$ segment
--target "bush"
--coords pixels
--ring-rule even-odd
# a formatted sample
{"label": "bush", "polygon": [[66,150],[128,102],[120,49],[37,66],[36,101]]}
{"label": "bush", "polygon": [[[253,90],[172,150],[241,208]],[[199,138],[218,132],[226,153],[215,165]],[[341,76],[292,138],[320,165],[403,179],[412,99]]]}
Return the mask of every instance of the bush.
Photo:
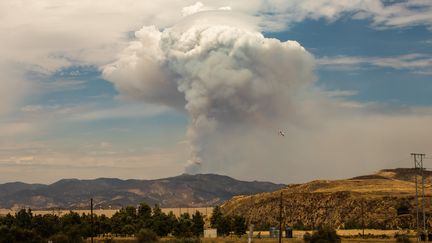
{"label": "bush", "polygon": [[337,243],[341,242],[340,237],[337,235],[335,230],[330,228],[321,228],[317,231],[316,231],[311,235],[308,233],[305,234],[303,238],[304,238],[305,242],[314,243]]}
{"label": "bush", "polygon": [[135,227],[133,226],[134,225],[129,224],[125,225],[122,229],[122,233],[129,236],[134,234],[135,232]]}
{"label": "bush", "polygon": [[66,235],[62,233],[59,233],[54,235],[49,238],[53,243],[59,243],[68,242],[68,239],[67,235]]}
{"label": "bush", "polygon": [[199,237],[189,237],[187,238],[178,238],[168,241],[170,243],[201,243],[201,241]]}
{"label": "bush", "polygon": [[310,242],[312,237],[312,235],[308,232],[306,232],[303,236],[303,240],[306,242]]}
{"label": "bush", "polygon": [[102,242],[105,243],[114,243],[115,242],[113,238],[111,237],[107,237],[103,238]]}
{"label": "bush", "polygon": [[159,241],[157,234],[153,231],[149,229],[141,229],[136,235],[137,242],[140,243],[154,243]]}
{"label": "bush", "polygon": [[397,233],[395,234],[396,242],[405,243],[410,243],[411,241],[408,236],[407,234],[401,234]]}

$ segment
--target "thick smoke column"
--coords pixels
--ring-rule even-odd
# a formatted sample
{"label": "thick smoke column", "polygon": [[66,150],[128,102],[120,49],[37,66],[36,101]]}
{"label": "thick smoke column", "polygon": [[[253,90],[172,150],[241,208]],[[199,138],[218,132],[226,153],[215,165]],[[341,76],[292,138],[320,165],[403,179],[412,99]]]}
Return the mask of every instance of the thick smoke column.
{"label": "thick smoke column", "polygon": [[[145,102],[165,105],[181,110],[185,110],[190,115],[190,122],[186,136],[191,144],[192,156],[185,171],[191,173],[210,168],[212,163],[233,163],[233,158],[225,157],[226,162],[213,158],[215,144],[222,142],[219,146],[229,145],[230,136],[240,136],[229,132],[240,129],[245,132],[256,129],[268,129],[276,133],[280,125],[288,123],[294,115],[296,98],[301,89],[313,81],[313,58],[299,43],[292,41],[282,42],[276,39],[267,38],[243,21],[233,21],[228,17],[232,13],[221,13],[224,11],[211,11],[190,16],[176,26],[160,31],[155,26],[145,27],[135,33],[136,38],[121,55],[118,61],[106,67],[103,72],[105,78],[113,82],[118,90],[124,95],[144,100]],[[236,151],[241,154],[246,151]]]}

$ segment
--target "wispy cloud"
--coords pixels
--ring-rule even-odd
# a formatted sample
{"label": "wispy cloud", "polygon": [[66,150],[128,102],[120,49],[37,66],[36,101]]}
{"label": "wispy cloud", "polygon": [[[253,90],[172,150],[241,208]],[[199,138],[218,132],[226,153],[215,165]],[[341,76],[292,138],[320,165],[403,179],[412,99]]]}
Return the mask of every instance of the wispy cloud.
{"label": "wispy cloud", "polygon": [[321,92],[326,96],[331,97],[347,97],[354,96],[358,94],[358,91],[352,90],[326,90],[324,91]]}
{"label": "wispy cloud", "polygon": [[355,19],[368,19],[372,22],[371,27],[378,29],[401,28],[420,25],[432,27],[432,2],[421,0],[397,1],[393,2],[385,1],[354,0],[348,1],[312,0],[306,0],[283,1],[271,0],[264,2],[259,10],[268,26],[275,28],[284,28],[293,24],[309,19],[325,19],[330,22],[334,21],[342,17],[349,17]]}
{"label": "wispy cloud", "polygon": [[69,91],[85,89],[85,85],[86,81],[82,80],[63,80],[59,80],[51,81],[39,82],[39,89],[45,93],[50,93],[62,91]]}
{"label": "wispy cloud", "polygon": [[122,105],[118,107],[105,108],[99,109],[94,109],[86,111],[77,112],[71,115],[70,118],[71,121],[93,121],[109,119],[140,118],[151,117],[159,115],[166,112],[170,111],[170,109],[162,106],[159,106],[142,104],[140,105]]}
{"label": "wispy cloud", "polygon": [[317,64],[322,68],[336,70],[356,69],[368,67],[376,67],[389,68],[401,70],[408,70],[416,73],[429,75],[429,71],[432,67],[432,55],[420,54],[415,53],[413,54],[404,55],[389,57],[372,57],[350,56],[337,56],[333,57],[325,56],[317,59]]}
{"label": "wispy cloud", "polygon": [[[126,148],[118,148],[113,145],[107,147],[107,142],[102,141],[101,143],[90,146],[83,144],[77,147],[60,146],[57,144],[40,144],[32,142],[26,142],[20,143],[19,147],[4,150],[0,150],[0,167],[3,172],[7,171],[11,173],[5,173],[0,182],[15,181],[37,182],[48,183],[64,178],[76,177],[82,178],[112,177],[129,179],[134,178],[158,178],[170,175],[175,175],[181,173],[183,168],[183,162],[187,156],[185,146],[176,144],[157,149],[151,149],[135,147],[134,149]],[[30,174],[33,176],[25,176]]]}

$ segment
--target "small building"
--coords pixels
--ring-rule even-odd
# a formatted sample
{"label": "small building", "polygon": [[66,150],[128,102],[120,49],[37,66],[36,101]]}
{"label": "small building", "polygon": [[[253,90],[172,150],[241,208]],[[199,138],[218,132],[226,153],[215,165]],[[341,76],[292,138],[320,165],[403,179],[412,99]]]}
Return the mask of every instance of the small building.
{"label": "small building", "polygon": [[217,238],[217,229],[213,228],[208,228],[210,229],[204,229],[204,238]]}
{"label": "small building", "polygon": [[279,236],[279,229],[278,229],[275,227],[270,227],[269,230],[269,237],[272,238],[278,238]]}

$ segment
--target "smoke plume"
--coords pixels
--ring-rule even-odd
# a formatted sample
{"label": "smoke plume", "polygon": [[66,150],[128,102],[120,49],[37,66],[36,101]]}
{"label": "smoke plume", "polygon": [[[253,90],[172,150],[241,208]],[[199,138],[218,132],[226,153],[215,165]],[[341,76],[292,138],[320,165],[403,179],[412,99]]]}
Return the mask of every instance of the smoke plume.
{"label": "smoke plume", "polygon": [[161,30],[154,26],[146,26],[135,33],[135,39],[121,54],[118,60],[104,68],[103,73],[104,77],[113,83],[122,95],[142,100],[148,103],[165,105],[186,112],[190,118],[187,134],[187,139],[191,146],[191,157],[185,171],[191,173],[209,171],[237,163],[247,163],[242,158],[250,160],[250,156],[242,157],[242,154],[252,154],[250,150],[257,149],[249,142],[254,141],[266,142],[266,139],[280,140],[277,134],[279,130],[296,123],[295,118],[298,113],[299,94],[314,81],[313,71],[314,65],[313,57],[296,41],[282,41],[264,37],[254,26],[253,19],[233,17],[234,13],[227,11],[208,11],[189,16],[175,26]]}

